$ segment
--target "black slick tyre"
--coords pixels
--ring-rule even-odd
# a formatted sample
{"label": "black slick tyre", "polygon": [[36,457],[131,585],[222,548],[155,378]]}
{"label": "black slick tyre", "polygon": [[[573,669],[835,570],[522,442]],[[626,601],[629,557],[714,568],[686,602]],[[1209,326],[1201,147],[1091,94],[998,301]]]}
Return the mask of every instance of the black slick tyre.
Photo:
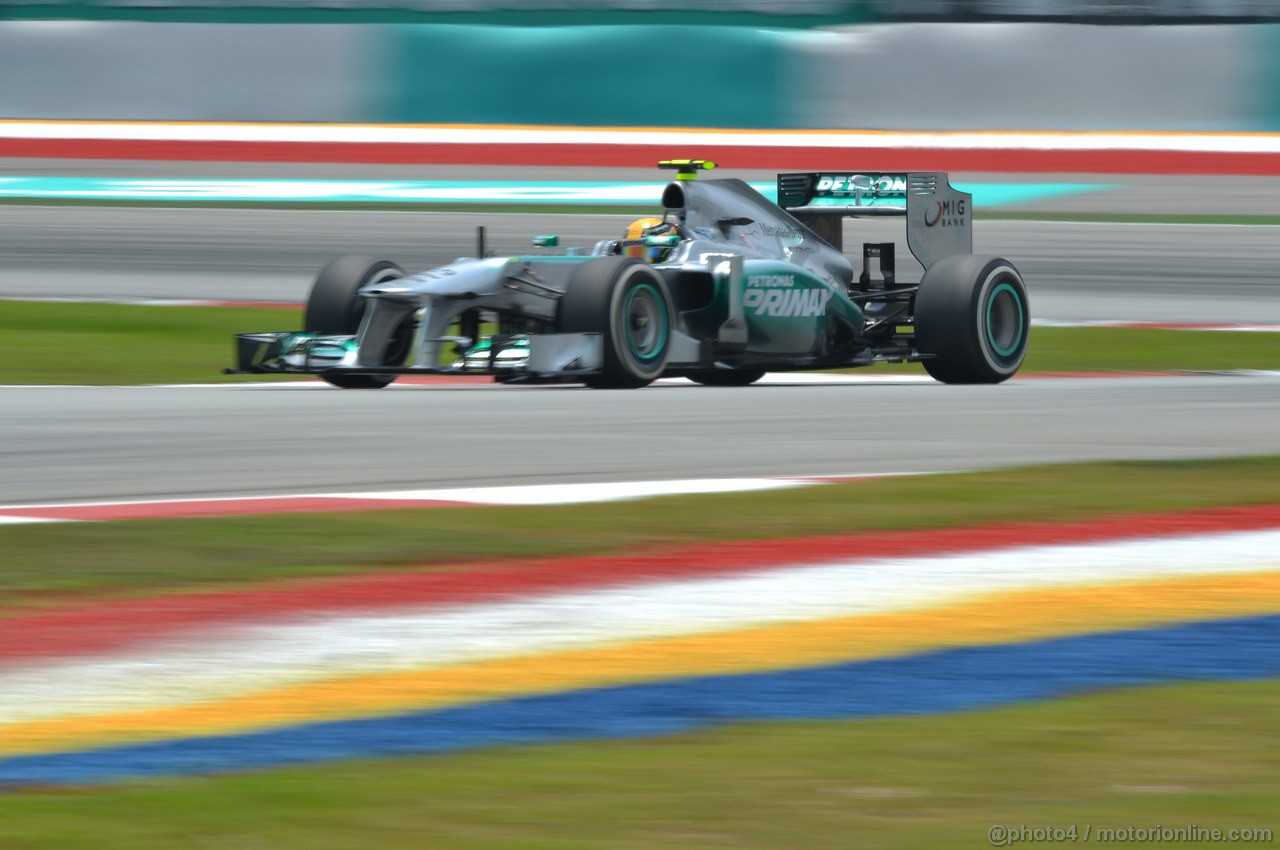
{"label": "black slick tyre", "polygon": [[[404,276],[404,270],[390,261],[355,255],[345,255],[335,259],[323,268],[314,282],[307,301],[304,317],[304,330],[310,333],[353,335],[358,331],[365,307],[365,299],[357,295],[358,291],[367,285],[393,280]],[[346,389],[377,389],[385,387],[395,380],[396,375],[360,375],[326,374],[321,376],[327,382],[334,386]],[[394,352],[397,347],[394,340],[388,351]]]}
{"label": "black slick tyre", "polygon": [[662,275],[643,262],[629,257],[604,257],[585,262],[572,274],[558,308],[559,330],[568,333],[601,333],[603,346],[602,373],[587,377],[586,384],[596,388],[638,388],[647,385],[663,374],[669,359],[674,313],[670,296]]}
{"label": "black slick tyre", "polygon": [[925,272],[916,297],[914,310],[916,344],[919,352],[935,355],[922,361],[927,373],[941,382],[953,384],[994,384],[1011,378],[1023,364],[1029,340],[1029,302],[1023,278],[1011,262],[1001,258],[962,254],[942,258]]}

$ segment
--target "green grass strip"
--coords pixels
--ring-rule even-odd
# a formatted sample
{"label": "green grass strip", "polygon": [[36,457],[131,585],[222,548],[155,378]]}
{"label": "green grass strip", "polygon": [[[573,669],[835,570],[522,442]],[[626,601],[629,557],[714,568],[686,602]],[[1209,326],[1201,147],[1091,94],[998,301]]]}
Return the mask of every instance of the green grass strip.
{"label": "green grass strip", "polygon": [[1234,370],[1280,370],[1280,334],[1137,328],[1084,327],[1080,328],[1037,327],[1032,329],[1027,358],[1021,370],[1026,373]]}
{"label": "green grass strip", "polygon": [[[341,762],[223,776],[142,781],[122,786],[80,789],[31,789],[0,797],[0,846],[30,850],[169,850],[176,847],[320,850],[449,848],[453,850],[545,850],[715,848],[758,850],[798,847],[904,850],[987,847],[992,825],[1077,828],[1077,839],[1062,846],[1094,846],[1099,828],[1175,827],[1280,829],[1275,803],[1280,780],[1280,682],[1180,685],[1126,690],[985,711],[912,718],[751,724],[664,738],[519,747],[444,756]],[[1211,846],[1157,841],[1142,847]],[[1272,847],[1274,839],[1244,846]]]}
{"label": "green grass strip", "polygon": [[[205,383],[267,379],[263,377],[224,376],[220,371],[233,363],[233,335],[239,332],[301,329],[301,309],[171,307],[85,303],[0,301],[0,384],[95,384]],[[1035,328],[1024,372],[1139,371],[1280,369],[1280,338],[1277,334],[1113,328]],[[917,363],[894,367],[885,365],[855,371],[924,373]]]}
{"label": "green grass strip", "polygon": [[234,333],[241,331],[297,330],[301,324],[301,309],[174,307],[79,303],[0,301],[0,361],[5,364],[0,381],[9,384],[87,384],[91,385],[224,382],[262,379],[221,375],[221,369],[233,365]]}
{"label": "green grass strip", "polygon": [[632,502],[561,506],[399,510],[46,525],[0,526],[0,550],[6,554],[0,573],[0,612],[65,602],[86,596],[150,594],[171,591],[248,586],[278,580],[424,568],[458,571],[479,560],[623,553],[706,542],[965,526],[984,523],[1076,520],[1116,513],[1188,510],[1218,506],[1280,503],[1280,456],[1190,461],[1096,463],[864,481],[761,493],[666,497]]}

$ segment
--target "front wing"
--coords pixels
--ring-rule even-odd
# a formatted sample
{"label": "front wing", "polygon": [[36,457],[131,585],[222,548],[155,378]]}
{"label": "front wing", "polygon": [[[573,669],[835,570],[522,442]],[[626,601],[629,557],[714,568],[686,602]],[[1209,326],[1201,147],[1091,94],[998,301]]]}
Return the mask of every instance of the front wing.
{"label": "front wing", "polygon": [[[489,338],[487,359],[464,355],[451,364],[438,366],[410,366],[358,365],[356,337],[297,332],[237,333],[234,367],[225,371],[234,374],[460,374],[521,375],[534,378],[598,374],[602,364],[602,339],[599,333],[541,334]],[[523,352],[520,357],[504,357],[504,352]]]}

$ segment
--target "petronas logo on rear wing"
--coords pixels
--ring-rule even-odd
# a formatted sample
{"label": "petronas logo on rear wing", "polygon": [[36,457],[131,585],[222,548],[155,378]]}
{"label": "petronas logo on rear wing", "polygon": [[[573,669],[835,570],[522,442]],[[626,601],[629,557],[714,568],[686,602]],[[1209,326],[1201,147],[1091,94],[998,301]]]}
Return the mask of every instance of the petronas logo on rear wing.
{"label": "petronas logo on rear wing", "polygon": [[905,198],[907,191],[906,174],[821,174],[814,187],[815,198],[834,198],[863,197],[869,199],[892,197]]}
{"label": "petronas logo on rear wing", "polygon": [[848,209],[850,215],[863,208],[879,208],[889,215],[894,211],[904,214],[908,191],[908,173],[868,173],[846,172],[831,173],[783,174],[778,177],[779,206],[791,210],[812,207],[833,211]]}

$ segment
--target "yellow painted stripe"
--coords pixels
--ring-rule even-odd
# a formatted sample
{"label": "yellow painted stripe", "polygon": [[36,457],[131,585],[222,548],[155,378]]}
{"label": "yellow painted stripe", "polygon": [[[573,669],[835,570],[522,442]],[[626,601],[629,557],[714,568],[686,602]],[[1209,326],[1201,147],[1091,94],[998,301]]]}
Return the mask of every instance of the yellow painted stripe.
{"label": "yellow painted stripe", "polygon": [[961,603],[906,612],[814,621],[600,646],[587,649],[499,659],[479,663],[393,673],[350,676],[176,708],[25,723],[0,728],[0,754],[50,752],[205,735],[232,734],[328,720],[379,716],[545,693],[707,675],[758,672],[916,654],[937,649],[1022,642],[1107,631],[1280,612],[1280,571],[1119,585],[1064,588],[983,596]]}

